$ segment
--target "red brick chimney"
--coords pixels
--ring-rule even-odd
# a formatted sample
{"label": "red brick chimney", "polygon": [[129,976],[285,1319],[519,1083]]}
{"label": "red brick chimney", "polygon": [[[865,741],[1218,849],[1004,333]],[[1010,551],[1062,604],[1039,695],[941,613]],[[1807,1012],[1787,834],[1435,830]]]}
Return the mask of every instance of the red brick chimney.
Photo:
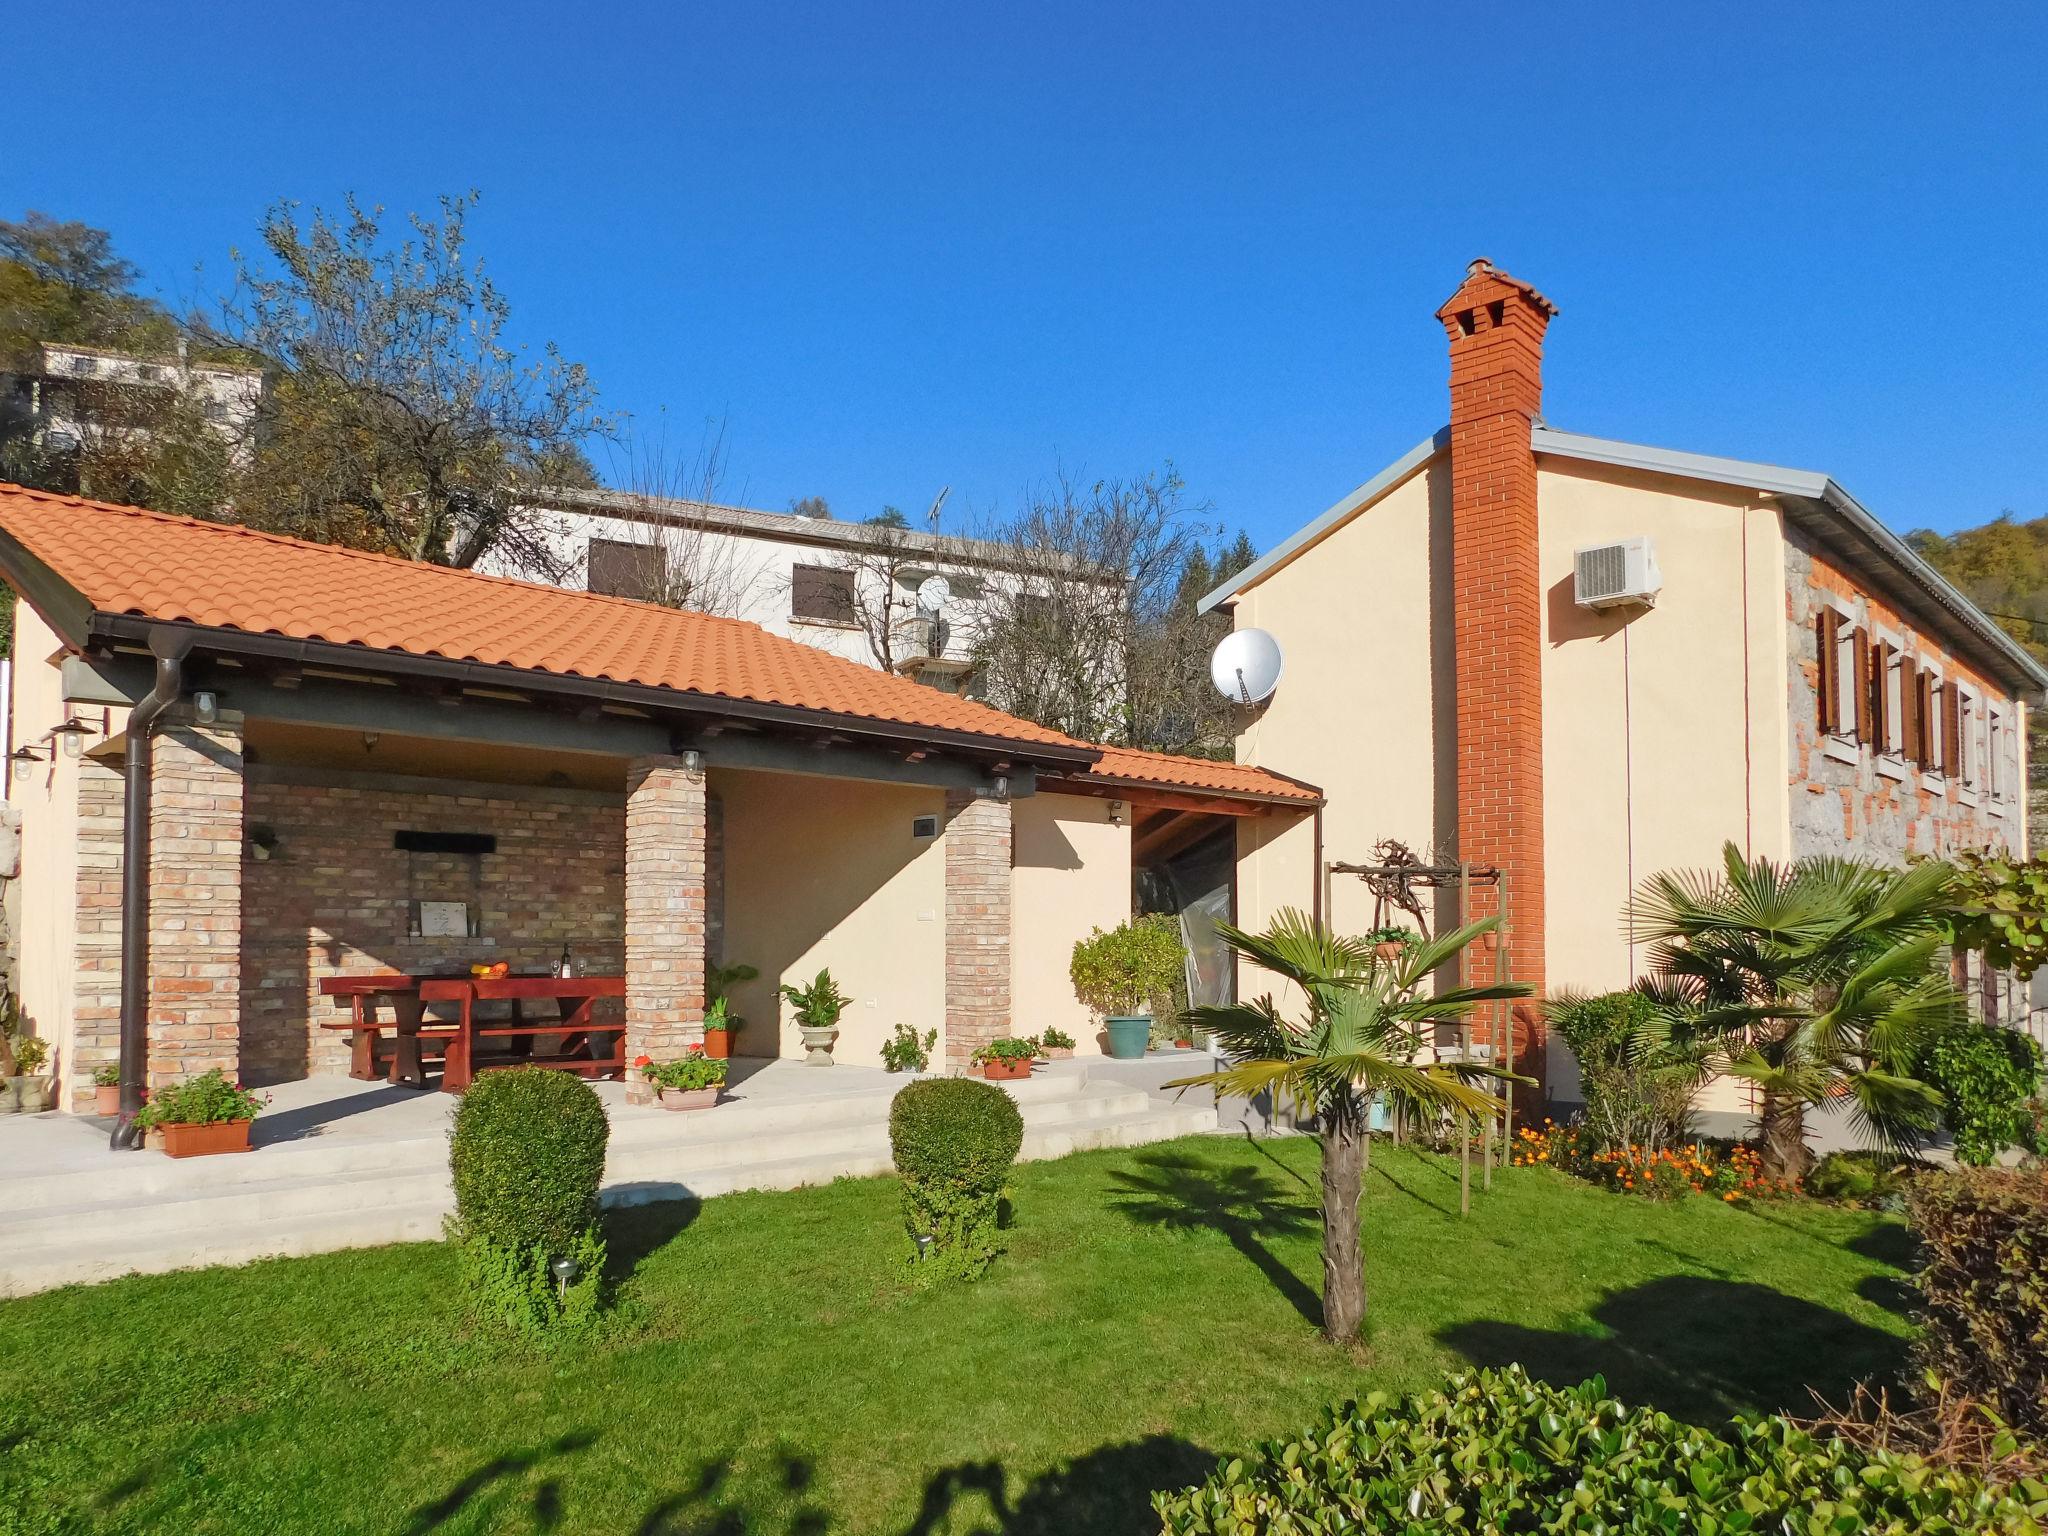
{"label": "red brick chimney", "polygon": [[[1543,992],[1545,932],[1541,587],[1538,554],[1537,478],[1530,430],[1541,414],[1541,344],[1556,307],[1529,285],[1507,276],[1482,257],[1471,263],[1462,286],[1436,313],[1449,338],[1458,845],[1459,858],[1503,868],[1509,876],[1510,976]],[[1518,1004],[1517,1067],[1533,1076],[1542,1076],[1540,1009]],[[1491,967],[1475,955],[1473,980],[1492,980]],[[1497,910],[1475,891],[1474,916]]]}

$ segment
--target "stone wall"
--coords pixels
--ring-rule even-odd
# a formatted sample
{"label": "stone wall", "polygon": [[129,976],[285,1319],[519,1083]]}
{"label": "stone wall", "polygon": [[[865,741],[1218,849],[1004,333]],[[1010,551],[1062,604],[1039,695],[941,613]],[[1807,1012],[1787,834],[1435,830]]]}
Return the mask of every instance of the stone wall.
{"label": "stone wall", "polygon": [[240,717],[224,713],[216,722],[202,726],[185,717],[173,719],[155,738],[152,762],[149,889],[148,1085],[153,1089],[217,1069],[235,1077],[240,1061],[244,767]]}
{"label": "stone wall", "polygon": [[[249,770],[247,824],[269,844],[264,859],[253,845],[244,867],[247,920],[242,953],[243,1070],[246,1080],[264,1082],[348,1069],[348,1035],[318,1026],[346,1014],[316,992],[320,978],[340,974],[461,968],[474,961],[508,961],[516,971],[552,968],[566,942],[589,974],[621,974],[624,958],[625,811],[622,797],[593,791],[493,785],[257,765]],[[394,835],[401,830],[490,834],[498,850],[488,854],[411,853],[394,848]],[[422,937],[415,932],[418,901],[465,900],[476,917],[474,937]]]}
{"label": "stone wall", "polygon": [[124,808],[124,779],[119,763],[89,758],[81,760],[78,782],[78,838],[75,881],[74,980],[72,1060],[65,1069],[64,1096],[67,1107],[85,1113],[94,1107],[93,1071],[101,1065],[118,1065]]}
{"label": "stone wall", "polygon": [[635,757],[628,765],[624,837],[624,932],[628,985],[626,1008],[628,1061],[644,1053],[658,1060],[670,1059],[701,1040],[706,997],[705,966],[707,936],[707,792],[704,771],[687,769],[676,756]]}
{"label": "stone wall", "polygon": [[1008,801],[976,797],[971,791],[949,790],[946,795],[945,856],[945,1059],[947,1066],[965,1066],[978,1046],[1011,1034],[1011,974],[1013,825]]}
{"label": "stone wall", "polygon": [[[2017,788],[2002,802],[1984,789],[1971,797],[1950,774],[1923,772],[1913,764],[1882,764],[1869,746],[1827,737],[1820,724],[1817,622],[1822,606],[1831,600],[1850,611],[1858,626],[1888,630],[1901,637],[1905,653],[1939,669],[1944,680],[1957,680],[2009,705],[2018,739],[2024,744],[2023,715],[2004,689],[1956,658],[1940,641],[1906,623],[1896,609],[1870,594],[1811,547],[1795,530],[1787,529],[1791,816],[1792,851],[1798,856],[1832,854],[1899,862],[1911,853],[1938,854],[1968,847],[2019,847],[2023,805]],[[2024,745],[2017,783],[2025,783]]]}

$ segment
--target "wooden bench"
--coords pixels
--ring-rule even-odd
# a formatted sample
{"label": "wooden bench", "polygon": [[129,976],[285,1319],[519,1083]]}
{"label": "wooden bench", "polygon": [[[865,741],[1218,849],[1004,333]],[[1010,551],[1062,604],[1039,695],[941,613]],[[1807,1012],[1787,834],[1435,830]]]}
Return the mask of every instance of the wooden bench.
{"label": "wooden bench", "polygon": [[[479,1060],[479,1045],[486,1040],[503,1039],[523,1049],[514,1064],[576,1071],[587,1079],[612,1071],[624,1075],[624,1023],[592,1023],[594,1003],[603,998],[624,998],[624,977],[506,977],[492,979],[432,979],[421,982],[418,995],[422,1006],[434,1002],[454,1003],[458,1011],[444,1058],[442,1085],[446,1091],[464,1091],[478,1071],[490,1069]],[[511,1017],[504,1022],[478,1020],[474,1005],[492,1001],[509,1001]],[[526,1019],[524,1004],[544,1000],[555,1004],[555,1017],[539,1020]],[[532,1054],[537,1036],[563,1036],[555,1054],[544,1056]],[[598,1054],[598,1037],[610,1036],[603,1055]]]}
{"label": "wooden bench", "polygon": [[[426,1087],[422,1045],[431,1043],[441,1054],[458,1032],[455,1024],[431,1024],[425,1018],[425,1000],[420,997],[420,978],[408,975],[391,973],[321,978],[318,989],[323,996],[348,1001],[349,1017],[320,1023],[322,1028],[352,1032],[350,1077],[371,1082],[383,1077],[394,1085]],[[378,1044],[386,1027],[394,1033],[388,1061],[380,1066]],[[392,1016],[388,1024],[379,1017],[379,1006],[388,1002]]]}

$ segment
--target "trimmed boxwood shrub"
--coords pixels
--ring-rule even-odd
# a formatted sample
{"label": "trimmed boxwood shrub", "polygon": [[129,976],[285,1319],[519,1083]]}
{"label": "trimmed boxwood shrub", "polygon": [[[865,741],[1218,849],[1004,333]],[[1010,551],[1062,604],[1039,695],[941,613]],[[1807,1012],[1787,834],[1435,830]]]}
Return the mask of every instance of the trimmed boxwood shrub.
{"label": "trimmed boxwood shrub", "polygon": [[[450,1233],[464,1248],[464,1268],[479,1308],[527,1331],[595,1311],[605,1250],[598,1228],[598,1196],[610,1129],[602,1104],[588,1084],[572,1074],[530,1067],[485,1072],[467,1089],[454,1117],[451,1163],[457,1210]],[[578,1274],[565,1295],[548,1266],[563,1256],[576,1262]]]}
{"label": "trimmed boxwood shrub", "polygon": [[1443,1389],[1398,1400],[1383,1392],[1330,1409],[1308,1434],[1225,1463],[1201,1486],[1153,1498],[1167,1536],[1328,1536],[1352,1530],[1434,1536],[1438,1533],[1586,1532],[1605,1536],[1776,1533],[1990,1536],[2036,1536],[2048,1511],[2048,1488],[2026,1483],[1998,1491],[1961,1472],[1935,1468],[1914,1458],[1816,1437],[1784,1417],[1736,1421],[1721,1435],[1610,1399],[1598,1378],[1570,1390],[1543,1385],[1517,1367],[1452,1376]]}
{"label": "trimmed boxwood shrub", "polygon": [[1908,1196],[1911,1222],[1920,1239],[1923,1261],[1917,1282],[1924,1298],[1922,1352],[1924,1363],[1954,1388],[1990,1407],[2017,1430],[2038,1438],[2048,1437],[2048,1175],[2037,1171],[1975,1170],[1926,1176],[1915,1181]]}
{"label": "trimmed boxwood shrub", "polygon": [[[1014,1099],[995,1085],[969,1079],[932,1079],[909,1084],[893,1099],[890,1118],[892,1154],[903,1181],[903,1210],[914,1270],[920,1280],[976,1277],[985,1270],[999,1251],[998,1230],[1009,1171],[1021,1146],[1024,1125]],[[930,1252],[920,1254],[918,1239],[930,1238]]]}

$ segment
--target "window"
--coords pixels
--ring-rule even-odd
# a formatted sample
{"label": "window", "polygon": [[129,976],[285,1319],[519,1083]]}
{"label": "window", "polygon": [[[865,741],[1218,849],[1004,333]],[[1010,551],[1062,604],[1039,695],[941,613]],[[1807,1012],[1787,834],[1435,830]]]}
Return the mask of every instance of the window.
{"label": "window", "polygon": [[1894,641],[1881,639],[1877,644],[1882,694],[1879,704],[1881,726],[1877,737],[1879,750],[1887,756],[1900,757],[1904,753],[1906,734],[1906,663],[1900,648]]}
{"label": "window", "polygon": [[666,580],[665,552],[660,546],[593,538],[589,541],[586,565],[587,588],[591,592],[644,600],[658,600],[663,597]]}
{"label": "window", "polygon": [[1917,728],[1913,757],[1924,773],[1933,774],[1944,771],[1944,684],[1938,670],[1921,664],[1916,670]]}
{"label": "window", "polygon": [[1956,716],[1954,735],[1960,772],[1955,775],[1966,792],[1973,794],[1982,787],[1984,779],[1984,749],[1981,701],[1970,690],[1957,688],[1955,692]]}
{"label": "window", "polygon": [[2005,799],[2011,792],[2007,759],[2009,733],[2004,711],[1993,707],[1987,714],[1987,763],[1986,782],[1990,795],[1995,799]]}
{"label": "window", "polygon": [[854,588],[854,573],[849,569],[798,564],[792,568],[792,594],[791,617],[829,623],[850,624],[855,621]]}

